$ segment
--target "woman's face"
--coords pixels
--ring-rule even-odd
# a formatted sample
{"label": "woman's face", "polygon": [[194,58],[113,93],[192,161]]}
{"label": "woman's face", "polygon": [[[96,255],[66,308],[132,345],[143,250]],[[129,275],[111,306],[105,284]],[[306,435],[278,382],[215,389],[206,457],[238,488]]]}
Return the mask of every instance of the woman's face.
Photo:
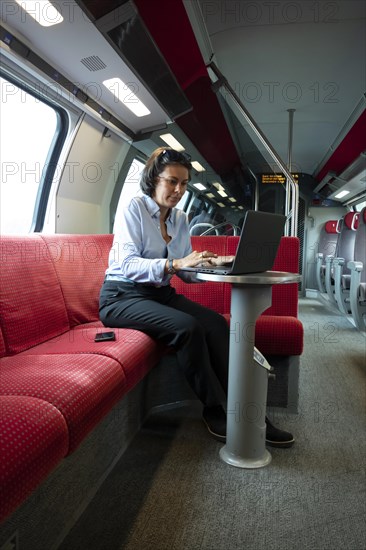
{"label": "woman's face", "polygon": [[155,189],[152,197],[159,206],[168,209],[175,207],[182,197],[187,188],[189,180],[189,172],[187,168],[178,164],[176,165],[167,165],[158,177]]}

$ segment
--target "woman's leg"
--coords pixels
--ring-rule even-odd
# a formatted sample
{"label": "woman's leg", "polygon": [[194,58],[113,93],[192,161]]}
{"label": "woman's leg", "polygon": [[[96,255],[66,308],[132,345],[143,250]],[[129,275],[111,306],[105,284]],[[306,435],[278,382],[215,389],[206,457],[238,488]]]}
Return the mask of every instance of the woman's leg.
{"label": "woman's leg", "polygon": [[230,331],[229,326],[225,318],[220,314],[210,309],[188,299],[184,295],[174,294],[169,303],[175,308],[187,313],[196,319],[203,330],[212,368],[216,375],[225,394],[227,396],[228,378],[228,367]]}
{"label": "woman's leg", "polygon": [[[169,287],[157,288],[109,281],[103,284],[100,301],[100,318],[107,327],[129,328],[140,330],[169,346],[175,347],[178,364],[183,371],[190,385],[204,405],[212,406],[220,404],[220,398],[215,389],[217,384],[211,364],[211,357],[206,338],[206,331],[200,321],[189,312],[189,300],[176,299],[175,291]],[[210,340],[214,338],[211,334]]]}

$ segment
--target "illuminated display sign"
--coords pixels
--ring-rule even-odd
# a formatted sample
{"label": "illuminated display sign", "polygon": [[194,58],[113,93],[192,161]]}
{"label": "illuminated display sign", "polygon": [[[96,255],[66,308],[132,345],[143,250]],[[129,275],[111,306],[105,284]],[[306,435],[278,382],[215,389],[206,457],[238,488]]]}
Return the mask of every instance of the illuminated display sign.
{"label": "illuminated display sign", "polygon": [[[286,178],[287,177],[282,174],[268,173],[266,173],[261,175],[261,183],[266,184],[273,184],[277,183],[286,184]],[[291,174],[295,181],[296,182],[298,183],[299,176],[297,173],[293,173]]]}

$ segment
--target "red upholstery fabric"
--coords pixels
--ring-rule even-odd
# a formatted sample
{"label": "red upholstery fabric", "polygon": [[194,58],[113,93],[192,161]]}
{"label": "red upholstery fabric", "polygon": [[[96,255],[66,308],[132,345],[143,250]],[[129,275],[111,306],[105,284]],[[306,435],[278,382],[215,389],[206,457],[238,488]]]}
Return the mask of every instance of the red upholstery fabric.
{"label": "red upholstery fabric", "polygon": [[337,220],[330,220],[325,223],[325,231],[328,233],[333,234],[337,233],[337,224],[338,224]]}
{"label": "red upholstery fabric", "polygon": [[[303,350],[303,325],[298,319],[288,316],[261,315],[256,322],[255,333],[255,346],[265,355],[271,355],[292,356],[301,355]],[[223,314],[229,324],[230,322],[230,314]]]}
{"label": "red upholstery fabric", "polygon": [[[298,317],[298,284],[296,283],[282,285],[274,285],[272,289],[272,305],[262,314],[269,315],[281,315]],[[273,270],[295,273],[299,273],[299,239],[296,237],[282,237],[280,243],[273,266]],[[239,237],[228,237],[228,254],[235,254]],[[231,299],[226,297],[226,302]],[[225,308],[229,307],[225,303]]]}
{"label": "red upholstery fabric", "polygon": [[119,364],[109,358],[93,354],[28,355],[20,354],[12,357],[6,357],[2,359],[0,383],[0,395],[13,395],[34,397],[48,402],[60,411],[65,419],[69,430],[69,453],[75,449],[81,441],[98,422],[112,407],[125,392],[125,376]]}
{"label": "red upholstery fabric", "polygon": [[348,212],[344,217],[344,222],[348,229],[353,229],[353,230],[357,229],[359,220],[359,213],[353,212]]}
{"label": "red upholstery fabric", "polygon": [[[179,277],[176,276],[172,278],[171,284],[176,288],[178,293],[187,295],[191,299],[199,303],[220,313],[223,313],[223,300],[225,289],[225,283],[216,283],[210,282],[194,284],[188,284],[182,281]],[[226,248],[227,240],[225,236],[203,236],[205,237],[192,236],[191,238],[193,250],[203,251],[205,250],[209,250],[218,254],[219,255],[227,255]]]}
{"label": "red upholstery fabric", "polygon": [[4,520],[34,489],[54,468],[66,454],[69,446],[67,425],[63,416],[54,406],[39,399],[31,397],[0,396],[0,457],[0,485],[1,489],[0,510],[0,522]]}
{"label": "red upholstery fabric", "polygon": [[158,345],[152,338],[141,332],[134,330],[123,331],[124,351],[122,361],[122,367],[126,377],[125,388],[126,392],[133,388],[159,360],[168,350],[161,345]]}
{"label": "red upholstery fabric", "polygon": [[286,356],[301,355],[303,350],[303,325],[297,318],[290,316],[262,315],[257,319],[255,334],[255,346],[265,355],[275,355]]}
{"label": "red upholstery fabric", "polygon": [[[162,353],[162,347],[149,336],[140,331],[129,329],[109,329],[103,326],[101,321],[80,325],[58,337],[24,352],[23,356],[36,355],[67,354],[96,354],[111,358],[119,363],[126,377],[124,386],[126,392],[143,378],[147,373],[158,361]],[[93,341],[97,332],[114,330],[116,337],[116,341],[97,342]]]}
{"label": "red upholstery fabric", "polygon": [[108,261],[109,252],[112,245],[113,235],[41,235],[48,255],[52,258],[64,299],[71,327],[83,323],[99,319],[98,307],[99,295]]}
{"label": "red upholstery fabric", "polygon": [[28,348],[64,332],[69,328],[68,318],[61,290],[53,264],[39,235],[33,235],[24,237],[2,236],[0,242],[0,256],[1,260],[0,281],[0,322],[8,354],[18,353]]}
{"label": "red upholstery fabric", "polygon": [[0,357],[1,357],[5,356],[6,352],[6,348],[5,343],[2,332],[1,327],[0,325]]}

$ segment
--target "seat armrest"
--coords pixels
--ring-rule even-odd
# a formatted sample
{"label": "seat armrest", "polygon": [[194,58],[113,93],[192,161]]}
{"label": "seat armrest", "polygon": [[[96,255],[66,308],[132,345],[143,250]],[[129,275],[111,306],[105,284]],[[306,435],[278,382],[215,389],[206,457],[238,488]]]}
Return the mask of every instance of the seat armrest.
{"label": "seat armrest", "polygon": [[328,297],[331,302],[336,305],[336,301],[334,293],[334,273],[333,262],[334,256],[330,255],[326,255],[326,262],[325,269],[326,267],[325,276],[325,286]]}
{"label": "seat armrest", "polygon": [[333,261],[333,272],[335,291],[336,292],[337,286],[340,290],[341,286],[341,280],[343,272],[343,269],[345,262],[344,258],[340,258],[336,257]]}
{"label": "seat armrest", "polygon": [[361,279],[363,268],[363,263],[359,261],[350,261],[347,265],[351,271],[350,292],[350,305],[353,319],[357,328],[361,331],[366,331],[366,305],[364,299],[364,295],[361,294]]}
{"label": "seat armrest", "polygon": [[338,307],[343,314],[348,314],[349,305],[347,301],[349,294],[349,289],[346,283],[343,279],[344,275],[343,273],[346,262],[344,258],[337,257],[333,259],[334,279],[334,291],[335,297]]}
{"label": "seat armrest", "polygon": [[347,264],[348,269],[349,269],[352,271],[362,272],[363,268],[363,263],[359,261],[349,261]]}
{"label": "seat armrest", "polygon": [[315,269],[316,279],[319,291],[323,293],[324,291],[325,293],[324,276],[324,271],[325,267],[324,260],[324,254],[322,253],[317,253],[316,256],[316,260]]}

